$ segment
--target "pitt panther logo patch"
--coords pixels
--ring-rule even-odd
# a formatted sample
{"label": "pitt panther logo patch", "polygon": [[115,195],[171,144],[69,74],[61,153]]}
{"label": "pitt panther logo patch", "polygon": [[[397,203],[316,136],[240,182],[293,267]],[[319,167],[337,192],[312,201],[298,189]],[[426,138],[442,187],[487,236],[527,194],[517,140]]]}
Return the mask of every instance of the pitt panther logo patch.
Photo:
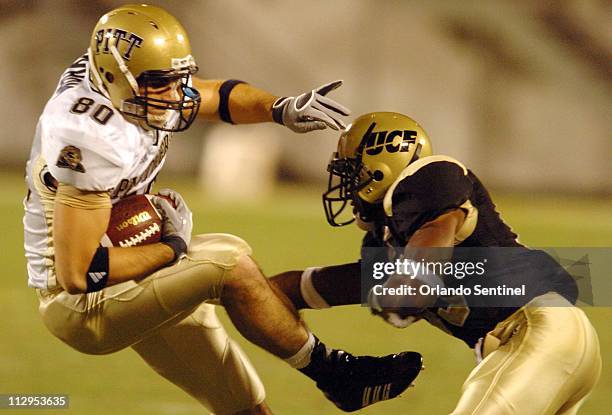
{"label": "pitt panther logo patch", "polygon": [[105,28],[107,29],[102,29],[96,32],[95,38],[96,42],[95,50],[95,54],[103,53],[104,54],[111,54],[109,44],[110,39],[115,38],[113,42],[117,49],[121,49],[121,44],[126,42],[125,51],[121,55],[124,59],[130,61],[134,48],[140,48],[143,42],[143,38],[135,34],[119,28]]}
{"label": "pitt panther logo patch", "polygon": [[385,149],[388,153],[404,152],[408,152],[411,144],[416,143],[417,132],[412,130],[373,131],[377,123],[372,123],[364,135],[361,142],[366,154],[371,155],[378,155]]}
{"label": "pitt panther logo patch", "polygon": [[82,159],[81,150],[74,146],[71,145],[64,147],[61,151],[57,161],[56,166],[60,168],[67,168],[74,171],[84,173],[85,169],[81,163]]}

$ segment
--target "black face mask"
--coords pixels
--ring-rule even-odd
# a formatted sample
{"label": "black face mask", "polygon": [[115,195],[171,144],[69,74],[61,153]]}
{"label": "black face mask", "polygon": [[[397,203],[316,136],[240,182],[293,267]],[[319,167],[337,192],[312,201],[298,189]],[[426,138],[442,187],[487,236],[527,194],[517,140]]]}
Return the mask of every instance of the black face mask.
{"label": "black face mask", "polygon": [[381,202],[374,204],[369,203],[365,201],[360,198],[356,198],[354,202],[354,213],[359,215],[360,219],[364,222],[371,223],[379,223],[384,221],[385,215],[383,205],[383,203]]}
{"label": "black face mask", "polygon": [[[373,180],[373,176],[365,167],[359,158],[352,159],[344,158],[338,158],[338,153],[334,153],[334,155],[328,166],[329,177],[328,182],[328,189],[322,196],[327,222],[333,226],[344,226],[350,224],[356,219],[352,215],[349,219],[343,220],[339,218],[348,206],[353,206],[357,208],[363,203],[358,196],[358,192],[365,187]],[[366,179],[359,179],[363,175]]]}
{"label": "black face mask", "polygon": [[[137,80],[139,87],[144,91],[144,95],[138,95],[123,102],[122,111],[128,115],[143,120],[151,129],[173,132],[184,131],[192,124],[196,117],[201,103],[201,96],[195,88],[188,86],[191,76],[198,69],[180,71],[147,71],[142,73]],[[172,100],[154,98],[149,95],[149,90],[163,90],[163,88],[177,88],[178,99]],[[152,114],[156,111],[166,112],[165,118],[170,122],[160,123],[155,121]]]}

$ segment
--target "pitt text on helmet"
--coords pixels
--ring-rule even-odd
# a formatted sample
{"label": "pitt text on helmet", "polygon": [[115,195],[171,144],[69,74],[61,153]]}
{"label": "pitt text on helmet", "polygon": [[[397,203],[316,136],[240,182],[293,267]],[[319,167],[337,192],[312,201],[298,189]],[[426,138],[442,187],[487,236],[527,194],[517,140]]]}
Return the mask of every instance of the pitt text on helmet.
{"label": "pitt text on helmet", "polygon": [[135,34],[125,30],[117,28],[105,28],[107,29],[102,29],[96,32],[96,46],[95,53],[97,54],[101,53],[106,54],[110,54],[109,42],[111,38],[115,38],[117,49],[119,49],[120,42],[126,42],[128,45],[122,56],[125,60],[130,60],[134,48],[140,48],[143,42],[143,38]]}

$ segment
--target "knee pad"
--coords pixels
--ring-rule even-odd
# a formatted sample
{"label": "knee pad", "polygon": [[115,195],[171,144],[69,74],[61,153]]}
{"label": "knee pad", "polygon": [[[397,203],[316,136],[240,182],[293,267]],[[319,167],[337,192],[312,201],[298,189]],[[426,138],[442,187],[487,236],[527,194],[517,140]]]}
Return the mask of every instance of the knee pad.
{"label": "knee pad", "polygon": [[211,263],[226,269],[231,269],[236,265],[241,257],[251,255],[252,250],[248,243],[242,239],[233,235],[220,233],[218,234],[203,234],[192,237],[187,256],[194,261],[201,261]]}

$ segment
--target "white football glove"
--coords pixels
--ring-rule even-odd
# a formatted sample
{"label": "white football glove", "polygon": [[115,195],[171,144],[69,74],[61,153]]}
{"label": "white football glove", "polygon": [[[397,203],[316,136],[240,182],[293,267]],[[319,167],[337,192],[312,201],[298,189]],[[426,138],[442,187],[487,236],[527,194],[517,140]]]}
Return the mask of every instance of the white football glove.
{"label": "white football glove", "polygon": [[[407,294],[403,295],[376,295],[373,287],[368,294],[368,303],[371,313],[380,317],[388,323],[397,328],[404,328],[419,320],[427,307],[433,305],[436,297],[424,296],[415,293],[414,295]],[[419,279],[414,280],[410,275],[392,274],[382,285],[382,289],[399,289],[405,286],[411,286],[416,290],[420,284],[429,284]],[[441,283],[438,276],[431,277],[436,284]]]}
{"label": "white football glove", "polygon": [[281,97],[276,100],[272,106],[273,116],[275,121],[286,126],[294,132],[302,133],[311,131],[324,129],[328,127],[334,130],[344,129],[347,128],[339,116],[350,116],[350,110],[325,95],[341,86],[343,81],[337,80],[321,86],[311,91],[302,94],[296,97]]}
{"label": "white football glove", "polygon": [[[161,242],[167,244],[174,250],[175,254],[174,263],[186,254],[191,238],[193,223],[191,211],[180,194],[170,189],[163,189],[158,192],[159,196],[153,196],[151,199],[153,203],[158,209],[162,217],[162,235]],[[164,196],[172,200],[174,206],[165,198],[161,196]]]}
{"label": "white football glove", "polygon": [[401,308],[384,308],[380,303],[378,296],[374,294],[373,290],[370,290],[368,297],[368,305],[372,314],[380,317],[386,322],[396,328],[405,328],[420,319],[419,315],[405,314]]}

